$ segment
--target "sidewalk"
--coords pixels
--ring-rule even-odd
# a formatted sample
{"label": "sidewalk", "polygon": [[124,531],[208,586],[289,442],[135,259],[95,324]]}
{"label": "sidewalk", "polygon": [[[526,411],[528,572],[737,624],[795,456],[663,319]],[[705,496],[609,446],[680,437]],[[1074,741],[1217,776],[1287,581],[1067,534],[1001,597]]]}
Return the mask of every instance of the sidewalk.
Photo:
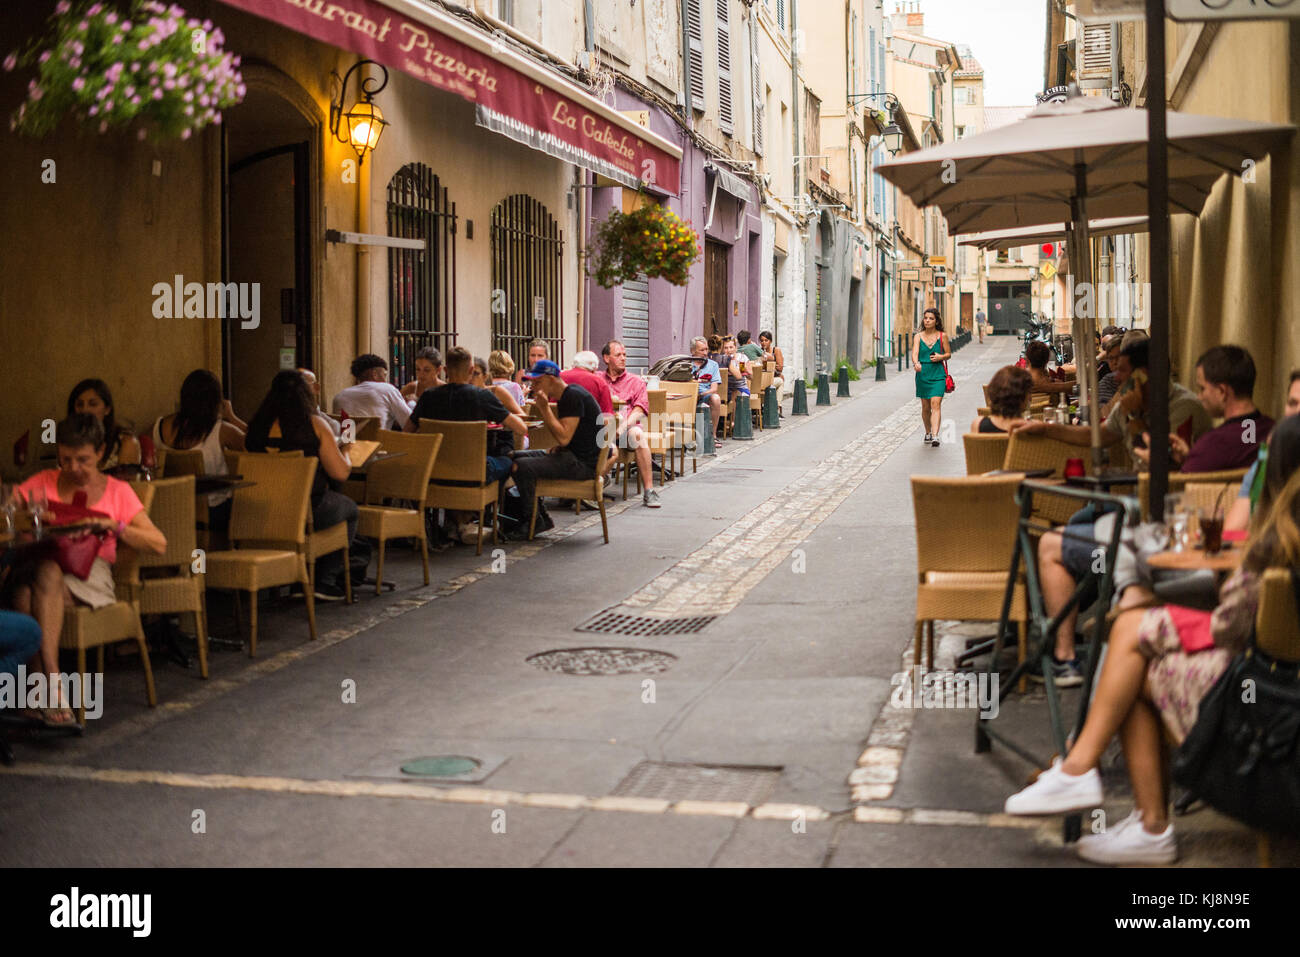
{"label": "sidewalk", "polygon": [[[1013,821],[997,812],[1031,769],[1009,754],[974,755],[972,713],[891,709],[888,698],[911,646],[915,565],[910,474],[965,474],[962,445],[923,446],[912,375],[888,369],[886,382],[855,382],[852,397],[806,418],[788,416],[754,442],[729,441],[717,458],[666,487],[658,511],[619,502],[604,546],[597,515],[558,512],[550,542],[505,546],[497,556],[462,547],[433,556],[433,585],[419,587],[419,561],[397,552],[388,561],[399,590],[351,607],[320,607],[321,641],[308,643],[302,607],[287,603],[263,611],[262,660],[214,650],[210,682],[157,660],[160,708],[147,710],[135,661],[110,662],[105,716],[81,738],[18,743],[20,766],[4,774],[0,795],[0,864],[663,865],[1068,865],[1078,862],[1060,847],[1060,823]],[[959,389],[944,404],[959,437],[983,400],[978,385],[1018,353],[1015,339],[999,338],[966,346],[950,364]],[[1254,843],[1222,819],[1185,843],[1189,863],[1251,863]],[[481,768],[442,786],[402,774],[404,762],[431,755],[467,755]],[[684,619],[713,616],[698,630],[644,635],[575,630],[603,611],[636,617],[638,627],[687,629]],[[1044,713],[1031,697],[1000,718],[1046,729]],[[956,625],[945,631],[940,665],[963,640]],[[212,628],[230,633],[230,618],[214,609]],[[205,811],[206,833],[191,830],[196,808]]]}

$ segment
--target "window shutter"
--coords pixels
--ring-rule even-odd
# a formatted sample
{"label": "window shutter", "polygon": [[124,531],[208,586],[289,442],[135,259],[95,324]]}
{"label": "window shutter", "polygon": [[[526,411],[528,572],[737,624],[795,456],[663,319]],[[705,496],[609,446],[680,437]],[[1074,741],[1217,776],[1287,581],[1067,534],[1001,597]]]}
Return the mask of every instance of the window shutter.
{"label": "window shutter", "polygon": [[721,130],[728,135],[734,133],[729,20],[729,0],[716,0],[717,18],[717,51],[719,114],[719,125]]}
{"label": "window shutter", "polygon": [[784,33],[786,26],[786,0],[776,0],[776,14],[777,24],[781,32]]}
{"label": "window shutter", "polygon": [[702,35],[701,0],[687,0],[687,18],[689,86],[690,101],[693,109],[701,111],[705,109],[704,61]]}
{"label": "window shutter", "polygon": [[1111,87],[1112,51],[1112,25],[1108,23],[1086,23],[1082,25],[1082,53],[1079,59],[1077,78],[1080,89],[1105,89]]}
{"label": "window shutter", "polygon": [[751,18],[751,47],[753,110],[753,150],[756,155],[763,155],[764,147],[765,101],[760,68],[759,36],[757,18]]}

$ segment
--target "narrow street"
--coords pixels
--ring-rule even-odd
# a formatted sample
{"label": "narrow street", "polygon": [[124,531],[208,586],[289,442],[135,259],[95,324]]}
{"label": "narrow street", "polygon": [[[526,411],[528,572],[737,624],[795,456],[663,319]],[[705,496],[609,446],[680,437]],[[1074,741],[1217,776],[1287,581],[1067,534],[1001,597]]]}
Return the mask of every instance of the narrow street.
{"label": "narrow street", "polygon": [[[1061,844],[1059,819],[1019,821],[1000,814],[1002,802],[1032,771],[1011,754],[973,754],[973,712],[891,708],[891,678],[910,662],[915,570],[910,474],[964,475],[962,445],[922,446],[912,375],[891,368],[883,384],[866,375],[846,398],[805,418],[789,416],[750,443],[734,440],[664,490],[660,511],[617,500],[610,519],[611,543],[601,544],[599,516],[554,511],[558,527],[541,540],[477,558],[464,546],[432,555],[432,585],[421,586],[418,556],[400,549],[389,558],[399,588],[378,598],[366,591],[355,606],[318,606],[321,639],[308,643],[301,604],[282,602],[266,611],[259,660],[214,648],[209,682],[157,656],[160,707],[145,708],[138,660],[109,660],[105,712],[82,737],[21,742],[19,763],[0,776],[0,865],[670,866],[1067,865],[1077,861]],[[1206,810],[1179,822],[1183,866],[1251,864],[1254,847],[1247,830]],[[967,346],[950,363],[959,388],[943,405],[959,436],[982,401],[978,384],[1018,354],[1018,340],[1003,336]],[[605,611],[660,620],[715,616],[694,632],[641,635],[577,630]],[[478,764],[456,779],[419,779],[400,770],[412,760],[439,755],[471,757]],[[1006,702],[1001,718],[1045,740],[1047,727],[1041,693]],[[991,625],[944,628],[939,667],[949,667],[965,636],[989,633]],[[216,636],[235,636],[230,606],[213,602],[209,619]],[[596,656],[546,654],[589,647],[625,649]],[[613,667],[619,674],[572,674],[577,671]]]}

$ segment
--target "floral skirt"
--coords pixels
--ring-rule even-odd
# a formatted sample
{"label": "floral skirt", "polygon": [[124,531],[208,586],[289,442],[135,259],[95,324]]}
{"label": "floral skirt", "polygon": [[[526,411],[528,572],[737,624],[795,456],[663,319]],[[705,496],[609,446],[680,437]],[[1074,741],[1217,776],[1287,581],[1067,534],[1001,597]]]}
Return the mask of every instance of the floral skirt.
{"label": "floral skirt", "polygon": [[[1165,606],[1146,610],[1139,628],[1138,643],[1141,650],[1150,660],[1147,677],[1153,700],[1168,730],[1178,743],[1182,742],[1195,723],[1201,700],[1226,670],[1233,656],[1225,649],[1213,647],[1191,653],[1186,651],[1174,618]],[[1182,609],[1180,614],[1185,630],[1191,623],[1187,620],[1187,609]],[[1203,612],[1207,629],[1211,612]]]}

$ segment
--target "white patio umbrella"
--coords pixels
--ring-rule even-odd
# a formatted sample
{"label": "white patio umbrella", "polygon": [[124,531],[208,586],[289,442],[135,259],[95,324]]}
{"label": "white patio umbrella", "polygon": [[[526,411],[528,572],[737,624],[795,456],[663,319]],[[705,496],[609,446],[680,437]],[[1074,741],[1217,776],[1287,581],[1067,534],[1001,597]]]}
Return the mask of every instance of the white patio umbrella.
{"label": "white patio umbrella", "polygon": [[[1075,286],[1091,281],[1089,215],[1108,218],[1147,214],[1147,165],[1148,115],[1145,110],[1121,107],[1101,97],[1074,96],[1061,103],[1044,103],[1019,122],[980,134],[900,156],[877,167],[878,173],[901,188],[917,207],[938,206],[948,222],[950,234],[1064,223]],[[1167,111],[1169,211],[1199,214],[1214,184],[1226,172],[1239,173],[1293,136],[1295,126]],[[1075,336],[1082,365],[1085,404],[1096,394],[1096,359],[1092,349],[1094,317],[1076,317]],[[1101,459],[1098,415],[1090,409],[1094,463]],[[1168,350],[1168,342],[1152,340],[1152,349]]]}
{"label": "white patio umbrella", "polygon": [[[1049,225],[987,231],[963,236],[958,239],[958,245],[975,247],[986,250],[1001,250],[1051,242],[1064,242],[1068,234],[1062,223],[1054,223]],[[1123,235],[1141,233],[1148,231],[1148,220],[1146,216],[1093,219],[1089,224],[1089,232],[1092,237]]]}

